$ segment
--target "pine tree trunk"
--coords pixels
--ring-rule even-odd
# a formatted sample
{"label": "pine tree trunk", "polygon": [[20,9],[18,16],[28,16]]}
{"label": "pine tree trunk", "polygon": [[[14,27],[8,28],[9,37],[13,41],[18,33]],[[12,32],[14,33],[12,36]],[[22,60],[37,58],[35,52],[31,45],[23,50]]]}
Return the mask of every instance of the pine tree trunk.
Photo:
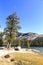
{"label": "pine tree trunk", "polygon": [[7,49],[10,49],[11,47],[11,43],[9,41],[7,44]]}

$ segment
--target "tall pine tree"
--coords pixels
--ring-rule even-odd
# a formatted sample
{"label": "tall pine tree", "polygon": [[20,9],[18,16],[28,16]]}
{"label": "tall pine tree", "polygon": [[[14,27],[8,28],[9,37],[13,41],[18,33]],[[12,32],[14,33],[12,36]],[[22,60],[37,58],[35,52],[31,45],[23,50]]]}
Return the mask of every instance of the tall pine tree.
{"label": "tall pine tree", "polygon": [[7,42],[7,48],[10,48],[11,46],[11,44],[16,37],[16,33],[19,31],[17,30],[21,28],[19,25],[19,19],[15,11],[14,13],[10,15],[5,19],[7,20],[6,23],[6,28],[4,29],[5,35],[6,33],[5,39]]}

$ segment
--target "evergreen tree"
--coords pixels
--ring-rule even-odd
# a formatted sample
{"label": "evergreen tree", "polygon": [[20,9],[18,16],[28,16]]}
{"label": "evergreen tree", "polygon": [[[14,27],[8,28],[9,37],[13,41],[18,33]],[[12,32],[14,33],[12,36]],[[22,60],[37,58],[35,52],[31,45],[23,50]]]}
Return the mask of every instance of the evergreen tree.
{"label": "evergreen tree", "polygon": [[5,19],[7,20],[6,23],[6,28],[4,30],[6,37],[5,35],[5,39],[7,42],[7,48],[10,48],[11,46],[12,41],[13,42],[16,37],[16,35],[18,31],[18,29],[22,28],[19,26],[19,17],[18,19],[17,15],[15,11],[14,13],[10,15]]}
{"label": "evergreen tree", "polygon": [[3,34],[4,33],[0,32],[0,46],[4,45],[3,44]]}

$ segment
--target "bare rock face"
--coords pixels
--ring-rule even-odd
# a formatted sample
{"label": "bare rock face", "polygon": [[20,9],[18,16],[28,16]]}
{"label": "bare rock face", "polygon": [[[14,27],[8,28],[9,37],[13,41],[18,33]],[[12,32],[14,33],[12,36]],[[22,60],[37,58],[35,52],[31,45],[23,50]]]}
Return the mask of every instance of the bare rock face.
{"label": "bare rock face", "polygon": [[32,40],[38,37],[40,35],[36,33],[28,32],[30,33],[19,33],[17,34],[17,38],[23,39],[26,38],[29,40]]}

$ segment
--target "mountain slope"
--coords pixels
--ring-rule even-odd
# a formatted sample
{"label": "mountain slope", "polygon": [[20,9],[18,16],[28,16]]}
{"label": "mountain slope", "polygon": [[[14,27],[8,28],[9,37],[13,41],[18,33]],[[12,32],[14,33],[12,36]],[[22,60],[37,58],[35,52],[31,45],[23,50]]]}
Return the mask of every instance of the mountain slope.
{"label": "mountain slope", "polygon": [[[30,32],[28,33],[19,33],[17,34],[17,38],[24,39],[22,38],[27,38],[28,40],[32,40],[38,37],[39,35],[40,34]],[[41,36],[42,35],[40,35],[40,36]]]}

